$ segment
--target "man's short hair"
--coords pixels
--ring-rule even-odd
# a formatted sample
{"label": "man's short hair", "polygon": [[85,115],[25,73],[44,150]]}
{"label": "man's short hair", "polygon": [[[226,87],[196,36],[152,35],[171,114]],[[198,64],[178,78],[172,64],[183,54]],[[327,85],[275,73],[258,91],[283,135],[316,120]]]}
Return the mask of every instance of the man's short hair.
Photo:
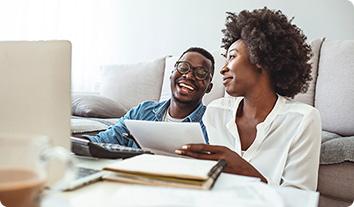
{"label": "man's short hair", "polygon": [[192,47],[183,52],[181,56],[180,55],[179,59],[185,54],[188,52],[196,52],[200,54],[211,61],[212,65],[211,63],[211,73],[213,77],[214,73],[215,61],[212,55],[211,54],[211,53],[204,49],[199,47]]}

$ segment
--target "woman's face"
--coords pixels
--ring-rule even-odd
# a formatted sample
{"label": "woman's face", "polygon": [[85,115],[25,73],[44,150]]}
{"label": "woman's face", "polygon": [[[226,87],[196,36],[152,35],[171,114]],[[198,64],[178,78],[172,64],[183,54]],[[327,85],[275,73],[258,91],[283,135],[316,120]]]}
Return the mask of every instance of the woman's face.
{"label": "woman's face", "polygon": [[238,40],[232,44],[229,48],[227,52],[227,61],[226,65],[222,68],[220,72],[223,76],[223,83],[226,90],[229,95],[233,96],[244,96],[252,92],[252,89],[257,85],[257,81],[260,75],[260,68],[250,62],[248,49],[245,43],[241,40]]}

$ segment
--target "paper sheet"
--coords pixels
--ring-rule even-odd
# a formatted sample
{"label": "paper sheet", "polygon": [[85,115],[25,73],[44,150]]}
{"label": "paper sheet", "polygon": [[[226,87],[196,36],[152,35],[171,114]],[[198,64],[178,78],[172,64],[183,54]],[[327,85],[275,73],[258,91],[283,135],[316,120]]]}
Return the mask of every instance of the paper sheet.
{"label": "paper sheet", "polygon": [[125,123],[130,132],[138,143],[140,147],[144,149],[161,151],[170,153],[175,154],[175,150],[186,144],[197,143],[205,143],[200,125],[199,123],[181,122],[183,123],[169,122],[143,121],[139,120],[125,120]]}

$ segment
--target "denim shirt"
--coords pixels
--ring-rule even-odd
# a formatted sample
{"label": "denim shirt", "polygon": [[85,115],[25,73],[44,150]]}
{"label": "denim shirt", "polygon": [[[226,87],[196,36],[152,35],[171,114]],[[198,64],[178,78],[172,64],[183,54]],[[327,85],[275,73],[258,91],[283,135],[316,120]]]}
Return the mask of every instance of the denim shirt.
{"label": "denim shirt", "polygon": [[[112,143],[119,144],[125,146],[131,147],[138,148],[138,146],[133,139],[127,137],[129,132],[124,122],[126,119],[137,120],[162,121],[164,115],[170,104],[170,100],[160,102],[152,101],[145,101],[141,103],[127,112],[124,116],[119,119],[115,125],[111,126],[106,130],[100,133],[95,136],[90,136],[89,138],[92,142],[107,143]],[[183,122],[199,122],[205,139],[206,143],[208,143],[208,138],[207,134],[206,129],[202,121],[202,117],[205,111],[206,107],[201,103],[196,109],[183,120]]]}

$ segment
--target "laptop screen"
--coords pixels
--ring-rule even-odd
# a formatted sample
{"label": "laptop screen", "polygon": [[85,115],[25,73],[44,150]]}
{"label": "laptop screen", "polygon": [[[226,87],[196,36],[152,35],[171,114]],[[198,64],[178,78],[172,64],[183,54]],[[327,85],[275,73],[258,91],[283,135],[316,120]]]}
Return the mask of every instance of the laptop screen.
{"label": "laptop screen", "polygon": [[0,95],[1,99],[0,110],[0,133],[12,133],[45,135],[49,137],[55,145],[59,145],[69,149],[70,126],[71,98],[70,84],[71,82],[71,43],[67,41],[9,41],[5,42],[0,42]]}

